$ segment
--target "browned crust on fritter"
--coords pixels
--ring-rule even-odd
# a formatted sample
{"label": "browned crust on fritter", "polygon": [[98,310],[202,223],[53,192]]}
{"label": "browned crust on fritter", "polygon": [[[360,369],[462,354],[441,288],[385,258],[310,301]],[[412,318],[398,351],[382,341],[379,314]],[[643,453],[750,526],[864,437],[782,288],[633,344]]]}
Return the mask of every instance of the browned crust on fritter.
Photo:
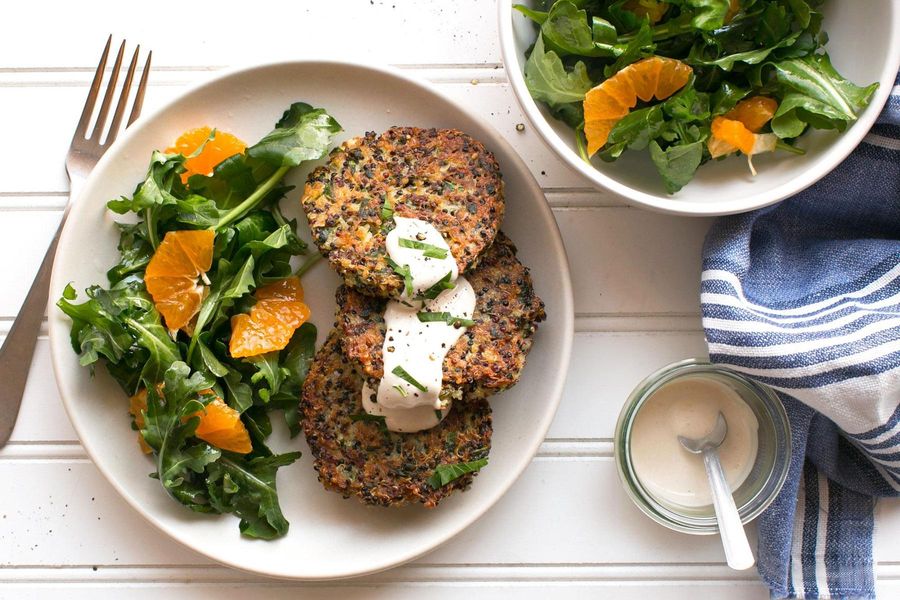
{"label": "browned crust on fritter", "polygon": [[494,240],[504,213],[503,186],[499,166],[493,155],[480,142],[457,130],[395,127],[381,134],[370,133],[345,142],[333,150],[326,164],[309,174],[301,202],[308,219],[314,242],[348,284],[368,294],[383,297],[400,296],[404,281],[388,266],[385,236],[394,227],[392,218],[382,220],[382,208],[387,201],[397,216],[427,220],[444,236],[462,274],[477,262],[478,257]]}
{"label": "browned crust on fritter", "polygon": [[[515,385],[532,345],[537,323],[545,318],[544,303],[535,295],[530,272],[517,259],[515,245],[500,231],[494,244],[484,253],[479,266],[466,275],[476,294],[475,322],[448,352],[443,365],[444,383],[467,390],[466,398],[483,397]],[[338,289],[336,321],[345,355],[361,367],[366,376],[379,379],[383,376],[383,347],[385,339],[385,326],[383,318],[386,301],[363,294],[343,286]]]}
{"label": "browned crust on fritter", "polygon": [[361,393],[363,378],[341,353],[337,333],[333,331],[315,357],[303,387],[300,405],[304,432],[314,458],[314,466],[324,487],[348,497],[353,496],[368,504],[390,506],[419,503],[432,508],[454,491],[469,488],[474,474],[467,474],[435,490],[427,481],[439,465],[471,461],[486,457],[489,451],[492,431],[491,410],[486,400],[456,404],[443,422],[432,429],[415,433],[393,433],[382,430],[377,423],[351,420],[351,415],[362,414]]}

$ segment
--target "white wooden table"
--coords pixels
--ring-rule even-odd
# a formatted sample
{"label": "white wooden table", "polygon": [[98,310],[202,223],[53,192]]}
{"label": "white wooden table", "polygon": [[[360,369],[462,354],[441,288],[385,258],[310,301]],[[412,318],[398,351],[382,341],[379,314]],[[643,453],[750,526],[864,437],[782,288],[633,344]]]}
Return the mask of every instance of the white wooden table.
{"label": "white wooden table", "polygon": [[[616,478],[611,439],[618,410],[633,385],[650,371],[673,360],[704,353],[697,298],[700,246],[709,221],[656,215],[629,207],[611,195],[595,191],[553,157],[526,122],[507,83],[497,43],[494,2],[487,0],[303,0],[233,4],[208,0],[177,3],[37,1],[4,4],[0,32],[0,337],[7,332],[68,199],[63,160],[103,43],[110,32],[155,51],[145,110],[151,110],[221,67],[271,60],[310,58],[361,58],[396,65],[437,84],[443,91],[481,113],[513,143],[532,169],[552,205],[568,249],[575,289],[576,331],[573,361],[561,409],[536,459],[505,498],[475,525],[425,558],[376,576],[336,583],[307,585],[267,580],[222,567],[168,539],[134,512],[99,474],[80,445],[61,406],[51,373],[46,330],[40,339],[22,410],[11,442],[0,453],[0,598],[246,598],[264,594],[271,598],[496,598],[597,597],[622,599],[768,598],[755,572],[735,573],[725,566],[717,538],[697,538],[669,532],[642,516],[626,497]],[[880,504],[876,540],[879,586],[883,598],[900,596],[900,537],[889,534],[900,525],[897,504]]]}

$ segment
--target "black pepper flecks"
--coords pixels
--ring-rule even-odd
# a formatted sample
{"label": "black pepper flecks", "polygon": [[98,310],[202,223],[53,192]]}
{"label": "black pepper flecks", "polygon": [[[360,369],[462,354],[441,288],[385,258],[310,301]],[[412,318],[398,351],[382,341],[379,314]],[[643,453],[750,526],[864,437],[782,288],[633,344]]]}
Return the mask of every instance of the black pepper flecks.
{"label": "black pepper flecks", "polygon": [[[532,345],[537,323],[545,319],[544,304],[536,294],[529,271],[517,258],[515,245],[500,231],[494,243],[484,254],[477,268],[465,275],[476,294],[476,305],[473,317],[474,325],[468,328],[446,355],[443,365],[444,385],[451,388],[463,390],[465,399],[479,399],[511,387],[518,380]],[[369,377],[380,379],[383,375],[383,351],[386,329],[383,317],[386,301],[361,294],[343,285],[336,293],[338,307],[336,320],[344,353]]]}
{"label": "black pepper flecks", "polygon": [[385,237],[393,227],[392,217],[382,220],[382,207],[389,203],[395,216],[423,219],[433,224],[446,240],[461,274],[473,267],[495,238],[505,210],[501,172],[495,157],[480,142],[457,130],[394,127],[381,134],[372,132],[345,142],[330,154],[327,164],[313,171],[308,178],[301,202],[308,218],[314,242],[348,284],[367,294],[383,297],[400,296],[404,281],[388,264]]}
{"label": "black pepper flecks", "polygon": [[346,497],[353,496],[368,504],[393,506],[419,502],[430,508],[455,491],[467,489],[473,480],[472,473],[434,490],[427,481],[438,465],[476,460],[488,456],[492,431],[491,409],[486,401],[456,403],[443,421],[432,429],[413,433],[386,432],[375,423],[350,418],[362,411],[361,394],[364,379],[342,355],[337,332],[332,332],[314,359],[304,385],[300,405],[304,432],[314,458],[314,467],[323,486]]}

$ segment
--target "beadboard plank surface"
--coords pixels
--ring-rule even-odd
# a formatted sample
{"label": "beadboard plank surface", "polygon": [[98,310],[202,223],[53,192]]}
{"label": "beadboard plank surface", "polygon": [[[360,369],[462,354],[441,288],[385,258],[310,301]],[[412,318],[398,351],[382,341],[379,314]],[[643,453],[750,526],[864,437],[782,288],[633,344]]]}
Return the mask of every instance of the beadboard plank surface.
{"label": "beadboard plank surface", "polygon": [[[225,600],[252,597],[330,599],[590,598],[686,600],[701,597],[734,600],[763,600],[768,594],[753,572],[736,573],[726,567],[716,539],[685,536],[665,530],[643,517],[621,490],[614,465],[612,439],[621,402],[645,375],[672,361],[705,353],[697,301],[700,248],[710,220],[670,217],[632,209],[612,194],[596,190],[554,157],[523,115],[502,66],[496,30],[496,4],[489,0],[308,0],[292,3],[260,2],[238,14],[230,5],[204,0],[179,4],[177,12],[110,0],[76,2],[11,3],[0,22],[0,165],[0,300],[0,338],[6,334],[60,217],[69,190],[62,163],[102,45],[109,32],[154,50],[154,68],[144,110],[151,111],[224,68],[272,60],[331,58],[393,65],[427,81],[487,119],[515,146],[545,191],[567,246],[575,285],[576,331],[573,358],[560,410],[536,458],[510,492],[478,522],[439,549],[411,564],[358,580],[303,585],[263,578],[223,567],[165,537],[131,509],[91,463],[65,415],[52,376],[46,330],[39,341],[20,416],[11,442],[0,453],[0,599],[214,598]],[[899,503],[881,502],[875,539],[879,590],[883,598],[900,597]],[[282,476],[313,476],[306,455]]]}

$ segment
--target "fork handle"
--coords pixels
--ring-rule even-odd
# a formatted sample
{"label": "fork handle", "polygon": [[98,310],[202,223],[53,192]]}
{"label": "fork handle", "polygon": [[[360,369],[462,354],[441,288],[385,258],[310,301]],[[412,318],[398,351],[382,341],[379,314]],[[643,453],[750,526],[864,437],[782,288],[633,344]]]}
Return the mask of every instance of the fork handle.
{"label": "fork handle", "polygon": [[[51,242],[20,310],[0,350],[0,431],[0,447],[4,446],[9,439],[13,430],[24,393],[33,356],[48,300],[53,261],[60,235],[68,213],[70,202],[63,213],[60,223]],[[73,179],[71,197],[75,197],[75,193],[80,186],[81,181]]]}

